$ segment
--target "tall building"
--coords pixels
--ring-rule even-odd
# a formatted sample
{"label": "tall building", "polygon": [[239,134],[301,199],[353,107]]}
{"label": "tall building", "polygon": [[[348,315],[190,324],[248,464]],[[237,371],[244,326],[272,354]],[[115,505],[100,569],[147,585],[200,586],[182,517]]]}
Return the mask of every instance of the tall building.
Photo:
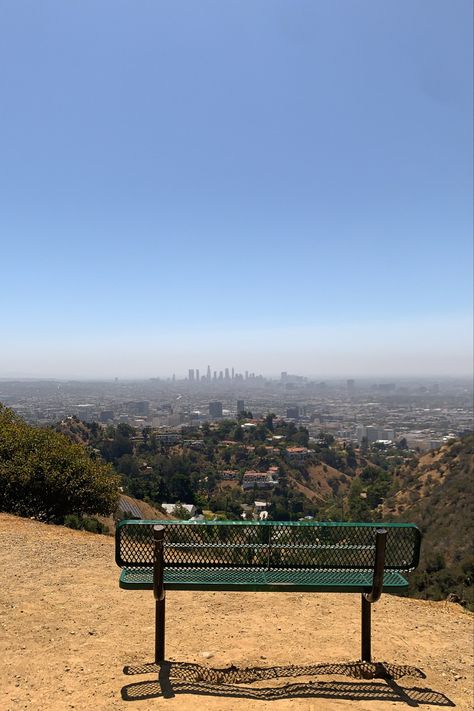
{"label": "tall building", "polygon": [[245,411],[245,405],[244,400],[237,400],[237,415],[238,415]]}
{"label": "tall building", "polygon": [[199,382],[200,382],[200,373],[199,369],[196,369],[196,381]]}
{"label": "tall building", "polygon": [[191,383],[192,382],[194,381],[194,377],[195,373],[194,374],[194,369],[189,369],[188,374],[188,379]]}
{"label": "tall building", "polygon": [[234,367],[232,367],[231,376],[232,380],[234,380],[235,376],[235,372]]}
{"label": "tall building", "polygon": [[130,413],[137,415],[147,416],[149,415],[150,405],[149,401],[140,401],[136,402],[130,402],[128,405],[128,409]]}
{"label": "tall building", "polygon": [[222,417],[223,409],[222,402],[214,401],[209,403],[209,415],[212,417],[217,418]]}
{"label": "tall building", "polygon": [[207,381],[210,382],[211,380],[211,372],[210,365],[208,365],[207,368]]}
{"label": "tall building", "polygon": [[371,444],[375,442],[379,437],[379,431],[377,427],[373,425],[371,426],[367,426],[366,429],[366,434],[368,443]]}
{"label": "tall building", "polygon": [[229,368],[225,368],[225,379],[228,380],[230,379],[229,372]]}

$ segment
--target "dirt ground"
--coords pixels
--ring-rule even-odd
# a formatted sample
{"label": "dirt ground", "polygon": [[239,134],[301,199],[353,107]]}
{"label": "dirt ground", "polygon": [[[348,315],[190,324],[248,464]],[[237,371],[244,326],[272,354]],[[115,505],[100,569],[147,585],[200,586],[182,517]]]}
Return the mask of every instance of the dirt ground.
{"label": "dirt ground", "polygon": [[[169,678],[153,666],[154,605],[152,593],[120,590],[118,584],[119,571],[113,560],[113,539],[0,514],[0,549],[1,571],[0,598],[0,707],[1,711],[86,709],[167,709],[171,711],[210,709],[217,711],[271,710],[340,711],[350,709],[377,711],[415,706],[430,710],[449,706],[468,711],[473,709],[473,616],[454,604],[408,600],[386,595],[373,608],[373,658],[391,664],[396,676],[404,664],[418,669],[427,676],[403,676],[393,681],[376,678],[355,678],[361,667],[352,663],[360,657],[360,600],[353,595],[262,593],[206,593],[170,592],[167,596],[167,659],[171,662]],[[217,671],[232,665],[238,669]],[[258,671],[245,672],[250,666]]]}

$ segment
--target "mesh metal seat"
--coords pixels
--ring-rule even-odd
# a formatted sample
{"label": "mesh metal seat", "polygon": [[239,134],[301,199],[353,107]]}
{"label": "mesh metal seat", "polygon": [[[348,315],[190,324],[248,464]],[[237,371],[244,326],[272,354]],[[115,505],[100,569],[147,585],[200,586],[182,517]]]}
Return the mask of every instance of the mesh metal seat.
{"label": "mesh metal seat", "polygon": [[[207,568],[164,568],[164,587],[169,590],[194,590],[198,591],[211,590],[241,591],[310,592],[367,592],[372,588],[373,575],[372,571],[314,570],[267,570],[232,568],[213,569]],[[126,568],[122,570],[119,585],[125,589],[153,590],[153,570],[149,568]],[[383,587],[385,592],[399,592],[408,587],[408,581],[399,573],[389,571],[384,573]]]}

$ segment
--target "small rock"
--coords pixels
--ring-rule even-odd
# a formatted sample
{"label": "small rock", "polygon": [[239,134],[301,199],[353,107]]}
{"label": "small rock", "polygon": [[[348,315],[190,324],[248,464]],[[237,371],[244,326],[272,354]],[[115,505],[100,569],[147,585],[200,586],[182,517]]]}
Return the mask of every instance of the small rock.
{"label": "small rock", "polygon": [[215,655],[211,652],[209,652],[205,651],[207,652],[202,652],[201,655],[203,658],[208,659],[212,658]]}

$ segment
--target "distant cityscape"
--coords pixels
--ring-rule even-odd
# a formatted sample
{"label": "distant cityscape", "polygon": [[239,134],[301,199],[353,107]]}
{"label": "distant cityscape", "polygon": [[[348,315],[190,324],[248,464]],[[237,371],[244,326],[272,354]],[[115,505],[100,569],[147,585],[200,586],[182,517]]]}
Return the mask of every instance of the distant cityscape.
{"label": "distant cityscape", "polygon": [[0,400],[31,423],[52,424],[74,416],[86,422],[97,422],[104,426],[126,423],[140,430],[149,427],[166,436],[179,437],[182,429],[225,418],[233,419],[239,417],[258,419],[269,413],[304,426],[314,439],[323,431],[341,440],[360,443],[365,439],[369,444],[377,441],[394,443],[404,438],[409,448],[424,451],[438,447],[448,438],[469,433],[473,430],[473,400],[472,383],[467,379],[422,380],[410,379],[379,381],[366,379],[314,380],[304,376],[282,372],[279,378],[272,379],[250,371],[238,372],[231,366],[216,371],[208,365],[203,372],[197,368],[189,368],[187,377],[154,378],[140,381],[114,379],[110,381],[16,380],[0,380]]}

